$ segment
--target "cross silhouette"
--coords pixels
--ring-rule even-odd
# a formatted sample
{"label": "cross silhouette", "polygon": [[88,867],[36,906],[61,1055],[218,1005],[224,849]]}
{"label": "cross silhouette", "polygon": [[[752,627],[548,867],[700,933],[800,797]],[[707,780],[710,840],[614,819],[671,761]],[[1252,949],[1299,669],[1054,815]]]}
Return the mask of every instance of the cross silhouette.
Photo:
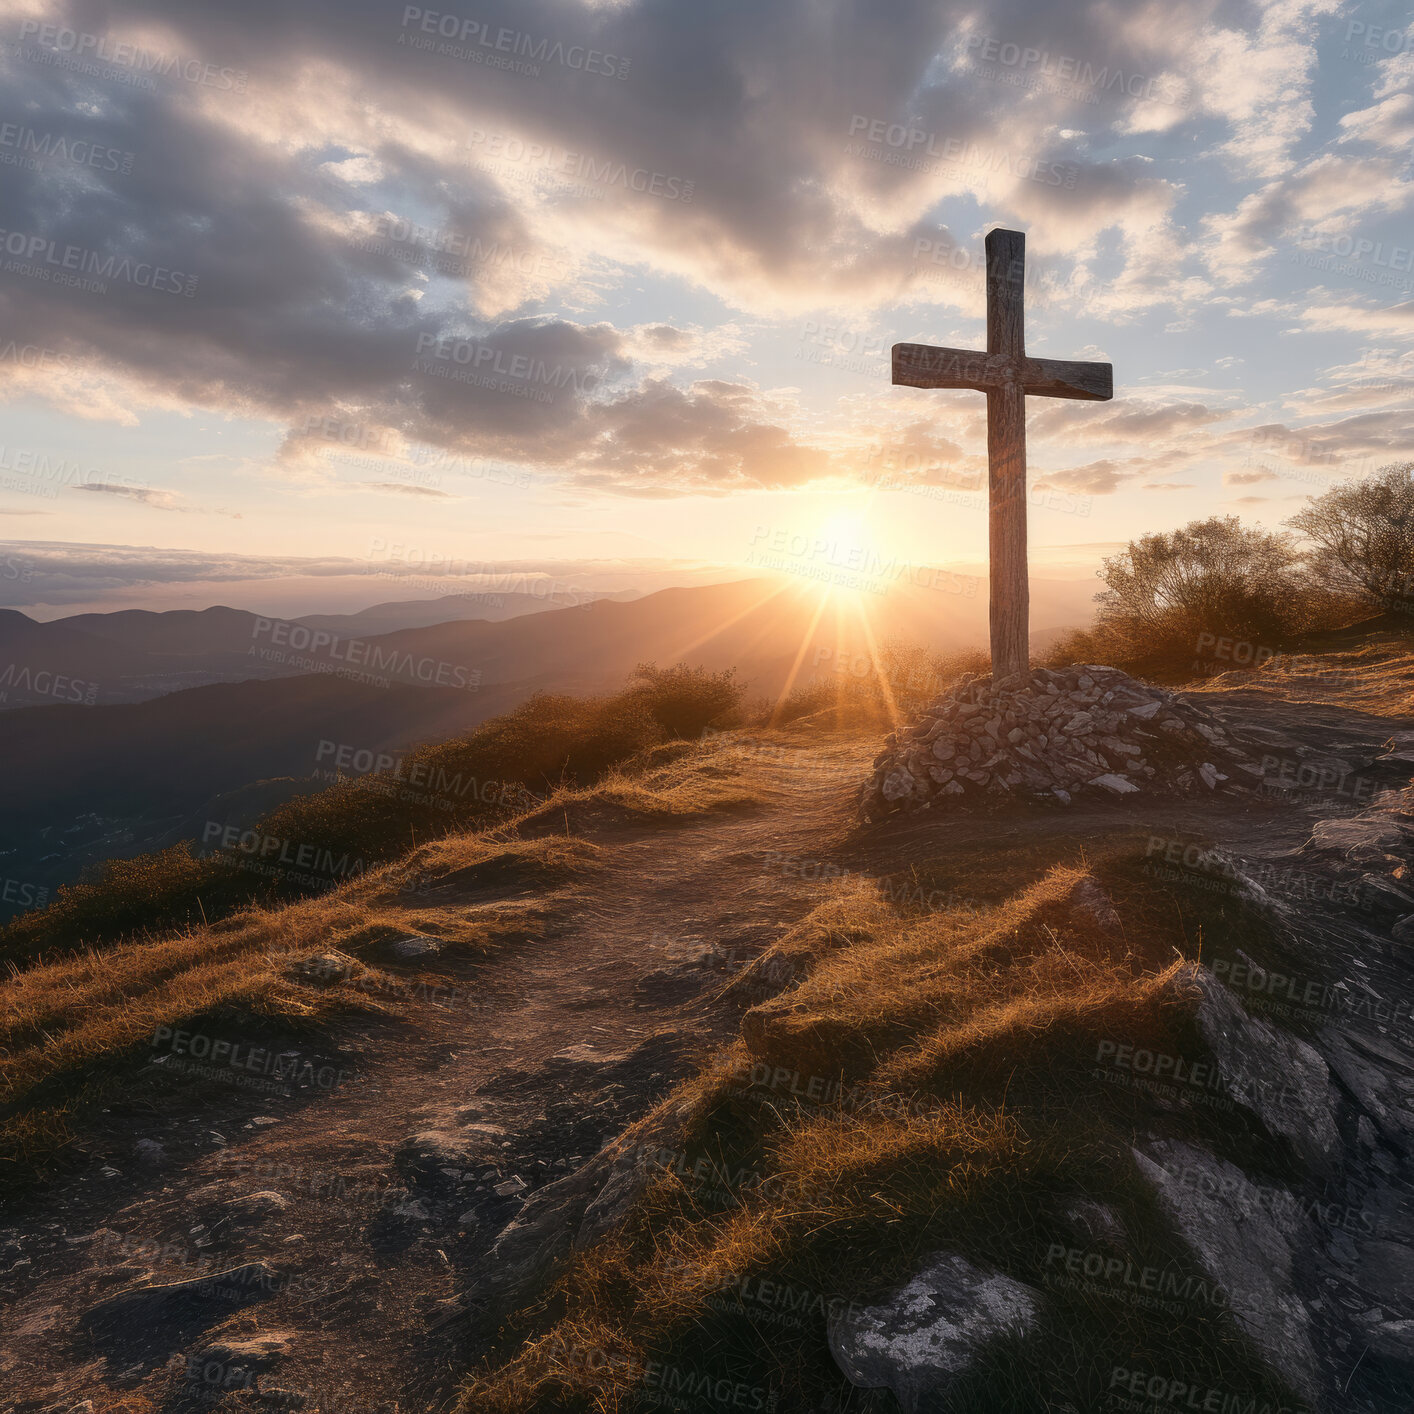
{"label": "cross silhouette", "polygon": [[1113,397],[1112,364],[1028,358],[1024,349],[1024,297],[1025,235],[1021,232],[996,228],[986,236],[987,348],[985,353],[922,344],[900,343],[892,347],[893,384],[911,386],[985,391],[988,401],[990,633],[993,683],[1029,669],[1025,401],[1026,395],[1105,401]]}

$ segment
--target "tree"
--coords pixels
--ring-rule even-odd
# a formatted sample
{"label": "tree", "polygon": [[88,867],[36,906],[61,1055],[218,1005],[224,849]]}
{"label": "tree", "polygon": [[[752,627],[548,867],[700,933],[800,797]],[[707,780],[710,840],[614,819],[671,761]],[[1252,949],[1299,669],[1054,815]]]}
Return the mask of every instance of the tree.
{"label": "tree", "polygon": [[1414,606],[1414,461],[1387,465],[1370,477],[1337,486],[1311,502],[1287,522],[1314,542],[1307,560],[1315,577],[1336,592],[1353,593],[1388,608],[1409,609]]}
{"label": "tree", "polygon": [[1176,531],[1145,534],[1119,554],[1105,559],[1100,574],[1107,588],[1096,596],[1098,608],[1095,630],[1087,638],[1108,661],[1155,668],[1180,668],[1195,658],[1200,634],[1209,634],[1262,645],[1279,645],[1300,622],[1308,596],[1298,569],[1299,554],[1289,535],[1243,526],[1236,516],[1194,521]]}

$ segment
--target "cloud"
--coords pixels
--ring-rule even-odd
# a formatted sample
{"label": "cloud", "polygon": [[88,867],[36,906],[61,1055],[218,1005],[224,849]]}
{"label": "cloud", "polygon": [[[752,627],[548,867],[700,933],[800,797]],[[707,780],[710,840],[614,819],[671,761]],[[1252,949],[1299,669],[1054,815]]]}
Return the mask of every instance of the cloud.
{"label": "cloud", "polygon": [[[398,584],[399,572],[412,575],[424,597],[506,586],[511,579],[532,584],[538,580],[614,589],[639,580],[654,588],[669,583],[722,579],[722,569],[684,560],[603,558],[524,558],[477,562],[462,573],[439,576],[428,566],[388,558],[257,556],[107,544],[12,540],[0,542],[0,559],[11,558],[25,567],[23,579],[0,576],[0,605],[12,607],[89,604],[162,586],[173,587],[163,598],[172,607],[189,607],[178,595],[181,585],[248,585],[268,581],[317,579],[346,592],[355,608],[381,598],[407,597],[409,586]],[[307,603],[307,588],[297,597]],[[211,602],[209,589],[202,597]]]}
{"label": "cloud", "polygon": [[1369,107],[1344,115],[1340,118],[1341,142],[1369,142],[1393,152],[1403,155],[1414,142],[1414,94],[1403,92],[1394,94]]}
{"label": "cloud", "polygon": [[833,469],[828,453],[798,441],[785,423],[799,414],[793,408],[744,384],[705,379],[685,389],[654,379],[642,387],[586,410],[584,442],[568,462],[577,485],[646,496],[688,492],[717,494],[746,489],[786,489],[828,476]]}
{"label": "cloud", "polygon": [[1170,459],[1162,457],[1135,457],[1124,459],[1101,459],[1078,466],[1059,470],[1048,470],[1038,476],[1035,483],[1038,488],[1051,488],[1091,495],[1107,495],[1115,492],[1140,477],[1153,474],[1169,465]]}
{"label": "cloud", "polygon": [[116,592],[139,586],[261,579],[293,575],[323,577],[367,574],[367,563],[344,557],[264,557],[106,544],[11,540],[0,542],[0,553],[12,553],[24,559],[30,572],[24,582],[0,580],[0,594],[10,606],[89,603]]}
{"label": "cloud", "polygon": [[[114,277],[101,295],[8,273],[0,281],[0,321],[12,338],[42,342],[70,361],[62,376],[4,369],[8,388],[90,416],[137,420],[139,410],[209,408],[286,427],[273,470],[316,481],[340,474],[312,420],[331,417],[371,429],[379,441],[540,468],[583,490],[646,497],[793,488],[860,472],[846,450],[785,392],[713,366],[747,352],[754,318],[831,311],[876,328],[876,310],[962,308],[979,299],[978,215],[1030,228],[1038,353],[1059,312],[1124,324],[1162,308],[1161,329],[1186,330],[1207,310],[1216,282],[1246,279],[1288,230],[1403,210],[1400,137],[1411,117],[1396,62],[1382,63],[1372,102],[1341,121],[1339,148],[1306,157],[1318,47],[1336,0],[1280,0],[1233,19],[1206,0],[1124,10],[999,0],[895,0],[885,28],[869,0],[763,0],[749,10],[648,0],[566,6],[559,0],[479,0],[451,46],[412,9],[375,0],[247,0],[238,23],[218,6],[59,0],[44,16],[243,76],[242,81],[117,83],[9,54],[6,75],[26,123],[139,155],[130,172],[7,169],[7,228],[98,260],[174,272],[172,288]],[[1225,418],[1212,395],[1033,413],[1037,438],[1088,439],[1102,455],[1069,474],[1109,490],[1138,474],[1127,447],[1165,456]],[[1310,311],[1272,302],[1310,329],[1408,337],[1410,315],[1327,292]],[[1218,153],[1246,195],[1204,225],[1190,218],[1198,157]],[[911,433],[925,478],[974,474],[979,457],[968,437]],[[984,59],[989,45],[1046,57],[1048,65]],[[668,287],[693,319],[651,319]],[[507,34],[517,68],[477,63]],[[1169,134],[1135,153],[1116,138]],[[973,433],[979,413],[947,424]],[[1053,81],[1062,59],[1076,78]]]}
{"label": "cloud", "polygon": [[154,509],[169,511],[180,511],[185,509],[176,495],[169,491],[149,487],[101,482],[86,482],[74,487],[77,491],[111,495],[139,502]]}
{"label": "cloud", "polygon": [[367,489],[411,496],[450,499],[458,499],[449,493],[436,488],[411,483],[389,482],[367,482],[360,484]]}
{"label": "cloud", "polygon": [[1330,248],[1330,237],[1349,236],[1352,226],[1366,223],[1385,213],[1404,209],[1414,196],[1414,184],[1402,179],[1403,161],[1390,157],[1357,157],[1327,152],[1243,198],[1234,212],[1213,214],[1203,221],[1209,236],[1208,265],[1216,276],[1231,284],[1247,278],[1255,264],[1274,254],[1278,240],[1286,238],[1294,250],[1310,251],[1315,259]]}

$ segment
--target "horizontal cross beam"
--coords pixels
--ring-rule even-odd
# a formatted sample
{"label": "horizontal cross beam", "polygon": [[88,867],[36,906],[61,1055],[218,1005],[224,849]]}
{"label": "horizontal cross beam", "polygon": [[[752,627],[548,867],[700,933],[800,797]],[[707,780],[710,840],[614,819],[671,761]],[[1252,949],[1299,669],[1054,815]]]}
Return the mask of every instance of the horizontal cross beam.
{"label": "horizontal cross beam", "polygon": [[966,389],[987,392],[997,391],[1020,379],[1025,394],[1080,400],[1110,400],[1113,396],[1113,371],[1110,363],[1059,360],[1024,357],[1018,361],[1004,355],[913,343],[899,343],[892,346],[892,383],[921,388]]}

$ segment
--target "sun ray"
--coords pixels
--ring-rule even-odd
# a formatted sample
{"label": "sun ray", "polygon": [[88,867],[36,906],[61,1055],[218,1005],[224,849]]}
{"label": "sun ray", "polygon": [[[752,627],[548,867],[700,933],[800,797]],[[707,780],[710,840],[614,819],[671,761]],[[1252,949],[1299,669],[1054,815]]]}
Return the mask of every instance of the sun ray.
{"label": "sun ray", "polygon": [[897,727],[903,717],[887,675],[882,669],[878,644],[864,602],[856,599],[854,607],[867,643],[872,667],[887,709],[891,726]]}
{"label": "sun ray", "polygon": [[715,626],[677,651],[676,655],[684,658],[718,635],[771,602],[789,589],[790,585],[783,583],[773,589],[768,587],[767,592],[759,599],[754,601],[731,618]]}
{"label": "sun ray", "polygon": [[814,615],[803,636],[800,647],[783,685],[772,713],[770,725],[775,726],[782,705],[792,689],[798,672],[808,650],[816,627],[831,601],[832,596],[828,590],[822,593]]}

